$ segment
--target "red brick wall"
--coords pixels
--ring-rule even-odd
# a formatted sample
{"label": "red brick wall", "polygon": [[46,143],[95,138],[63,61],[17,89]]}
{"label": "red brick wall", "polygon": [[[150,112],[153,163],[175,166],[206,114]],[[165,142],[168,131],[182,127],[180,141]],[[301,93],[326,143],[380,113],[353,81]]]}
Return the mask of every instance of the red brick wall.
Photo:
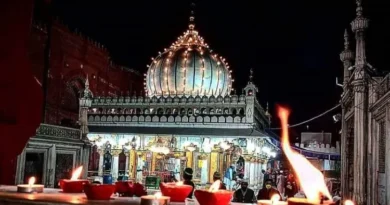
{"label": "red brick wall", "polygon": [[[52,28],[50,66],[48,82],[48,91],[46,113],[46,123],[60,125],[63,119],[70,119],[73,125],[78,119],[78,92],[83,90],[85,78],[88,75],[91,90],[96,95],[111,95],[137,91],[142,90],[142,77],[136,72],[115,64],[110,61],[110,55],[106,48],[85,36],[72,32],[66,27],[55,21]],[[36,24],[31,31],[30,48],[30,54],[33,72],[41,83],[42,83],[44,62],[44,48],[47,37],[45,28]]]}

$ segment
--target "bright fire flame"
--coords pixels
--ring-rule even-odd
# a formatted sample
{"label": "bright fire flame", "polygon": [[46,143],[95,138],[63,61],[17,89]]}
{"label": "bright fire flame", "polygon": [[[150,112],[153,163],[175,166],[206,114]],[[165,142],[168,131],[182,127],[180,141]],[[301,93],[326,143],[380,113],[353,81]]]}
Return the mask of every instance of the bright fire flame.
{"label": "bright fire flame", "polygon": [[354,205],[354,203],[350,200],[346,200],[344,203],[344,205]]}
{"label": "bright fire flame", "polygon": [[34,177],[30,177],[28,183],[29,186],[31,186],[35,184],[36,178]]}
{"label": "bright fire flame", "polygon": [[214,192],[218,191],[220,186],[221,182],[222,181],[218,180],[216,181],[210,186],[209,191],[210,192]]}
{"label": "bright fire flame", "polygon": [[77,180],[80,176],[82,172],[83,168],[83,166],[78,167],[75,171],[74,169],[71,179],[72,180]]}
{"label": "bright fire flame", "polygon": [[309,203],[319,204],[321,199],[320,198],[321,194],[327,197],[331,200],[332,198],[326,185],[323,174],[317,169],[303,156],[296,152],[291,149],[289,141],[288,130],[288,121],[289,111],[284,108],[279,108],[278,113],[279,117],[281,121],[282,131],[282,148],[284,152],[291,164],[297,175],[297,177]]}
{"label": "bright fire flame", "polygon": [[276,194],[272,196],[271,199],[271,203],[274,204],[279,201],[280,201],[280,196],[277,194]]}
{"label": "bright fire flame", "polygon": [[183,185],[183,181],[180,181],[175,184],[178,186],[179,186]]}
{"label": "bright fire flame", "polygon": [[162,197],[162,193],[160,192],[158,192],[154,194],[155,199],[160,199],[158,198]]}

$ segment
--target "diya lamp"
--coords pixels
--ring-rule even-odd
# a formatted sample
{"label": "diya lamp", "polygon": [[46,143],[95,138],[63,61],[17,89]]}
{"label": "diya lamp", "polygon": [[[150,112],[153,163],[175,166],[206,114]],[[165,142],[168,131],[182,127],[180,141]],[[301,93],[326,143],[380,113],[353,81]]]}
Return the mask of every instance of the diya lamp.
{"label": "diya lamp", "polygon": [[140,205],[168,205],[170,201],[170,197],[166,196],[162,196],[162,194],[163,193],[159,192],[153,195],[142,196],[141,199]]}
{"label": "diya lamp", "polygon": [[323,174],[316,168],[303,156],[292,149],[289,142],[288,129],[288,119],[289,111],[284,108],[279,108],[278,113],[281,121],[282,131],[282,135],[281,140],[282,148],[287,158],[294,170],[297,175],[298,180],[307,198],[289,198],[287,201],[287,205],[321,205],[319,204],[328,205],[334,205],[335,203],[331,200],[325,201],[324,198],[333,199],[326,185]]}
{"label": "diya lamp", "polygon": [[44,188],[44,185],[39,184],[35,184],[36,179],[34,178],[36,177],[30,177],[29,180],[28,184],[25,184],[17,185],[17,192],[22,193],[42,193]]}
{"label": "diya lamp", "polygon": [[182,181],[180,181],[176,183],[160,183],[160,189],[162,193],[163,196],[167,196],[170,197],[170,201],[175,202],[184,202],[187,197],[192,191],[193,187],[189,185],[184,185]]}
{"label": "diya lamp", "polygon": [[257,201],[257,205],[287,205],[287,202],[279,201],[281,200],[279,195],[276,194],[271,197],[271,200],[259,200]]}
{"label": "diya lamp", "polygon": [[209,190],[195,190],[194,194],[199,204],[200,205],[228,205],[230,202],[232,198],[233,194],[233,192],[225,190],[219,190],[219,189],[221,182],[220,180],[216,180],[210,187]]}
{"label": "diya lamp", "polygon": [[88,180],[84,179],[78,179],[80,176],[82,172],[83,168],[83,166],[79,166],[73,173],[71,179],[64,179],[60,180],[60,186],[62,189],[64,193],[79,193],[83,192],[84,188],[84,184],[88,184],[89,182]]}
{"label": "diya lamp", "polygon": [[84,184],[84,192],[89,200],[108,200],[112,197],[111,196],[115,191],[116,187],[115,185],[107,184],[92,184],[86,183],[88,184]]}
{"label": "diya lamp", "polygon": [[132,181],[119,181],[115,183],[116,188],[115,192],[119,194],[121,196],[125,196],[132,197],[134,194],[134,185]]}

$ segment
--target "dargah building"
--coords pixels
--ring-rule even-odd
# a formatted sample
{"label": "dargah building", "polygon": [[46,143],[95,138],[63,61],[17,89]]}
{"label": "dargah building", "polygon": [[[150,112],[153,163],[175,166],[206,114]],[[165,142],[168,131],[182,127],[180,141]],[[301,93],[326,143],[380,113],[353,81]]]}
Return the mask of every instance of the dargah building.
{"label": "dargah building", "polygon": [[116,97],[103,97],[94,95],[89,89],[88,78],[80,102],[80,120],[82,136],[86,137],[92,145],[89,155],[88,169],[88,176],[96,176],[106,179],[111,176],[114,181],[128,178],[145,182],[145,178],[149,176],[155,176],[161,179],[173,172],[179,178],[184,168],[191,166],[194,170],[194,181],[199,184],[205,184],[212,181],[213,173],[217,171],[223,174],[229,169],[234,169],[254,185],[262,183],[260,179],[261,170],[265,168],[268,159],[275,157],[279,149],[273,145],[265,130],[270,125],[270,116],[267,110],[260,105],[256,96],[258,90],[252,79],[252,71],[250,72],[248,82],[239,95],[234,92],[232,85],[234,81],[231,74],[233,70],[229,65],[226,59],[211,50],[208,45],[195,29],[194,16],[191,15],[188,30],[174,42],[169,48],[165,49],[152,59],[144,76],[144,94],[134,95],[129,94]]}

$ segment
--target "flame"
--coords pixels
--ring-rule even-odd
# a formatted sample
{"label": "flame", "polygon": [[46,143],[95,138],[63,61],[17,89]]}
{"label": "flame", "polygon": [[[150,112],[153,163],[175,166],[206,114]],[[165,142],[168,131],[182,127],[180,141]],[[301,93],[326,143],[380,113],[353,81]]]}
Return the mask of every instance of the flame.
{"label": "flame", "polygon": [[179,186],[183,185],[183,181],[180,181],[175,184],[178,186]]}
{"label": "flame", "polygon": [[74,169],[71,179],[72,180],[77,180],[80,176],[82,172],[83,168],[83,166],[78,167],[75,171]]}
{"label": "flame", "polygon": [[220,180],[217,180],[210,186],[209,191],[210,192],[217,192],[219,189],[221,182]]}
{"label": "flame", "polygon": [[162,197],[162,193],[160,192],[158,192],[154,194],[155,199],[160,199],[158,198]]}
{"label": "flame", "polygon": [[271,199],[271,203],[274,204],[279,201],[280,201],[280,196],[277,194],[276,194],[272,196]]}
{"label": "flame", "polygon": [[36,178],[34,177],[30,177],[28,183],[29,186],[31,186],[35,184]]}
{"label": "flame", "polygon": [[350,200],[346,200],[344,203],[344,205],[354,205],[354,203]]}
{"label": "flame", "polygon": [[317,169],[303,156],[296,152],[291,149],[289,141],[288,130],[288,121],[289,111],[284,108],[279,108],[278,113],[279,117],[281,121],[282,131],[282,135],[281,140],[282,144],[282,148],[284,152],[291,164],[295,172],[309,203],[313,203],[317,204],[320,203],[320,196],[323,195],[331,199],[332,198],[326,185],[323,174]]}

